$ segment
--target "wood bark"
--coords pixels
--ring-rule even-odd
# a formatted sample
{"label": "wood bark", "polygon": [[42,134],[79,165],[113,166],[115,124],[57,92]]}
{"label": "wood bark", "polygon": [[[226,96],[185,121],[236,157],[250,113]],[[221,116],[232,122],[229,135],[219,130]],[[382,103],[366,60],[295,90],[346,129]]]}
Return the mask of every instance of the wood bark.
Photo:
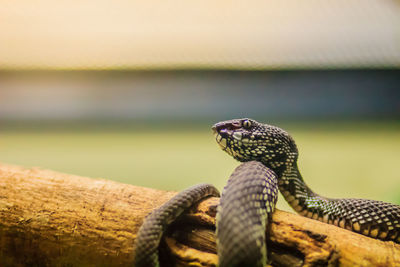
{"label": "wood bark", "polygon": [[[177,193],[134,186],[101,179],[93,179],[34,168],[30,169],[0,163],[0,266],[132,266],[134,242],[137,231],[146,215]],[[273,215],[270,226],[267,230],[270,265],[275,266],[400,266],[400,245],[376,240],[330,225],[278,210]],[[169,228],[160,247],[161,266],[216,266],[217,262],[214,231],[215,225],[215,213],[219,198],[209,198],[195,205]]]}

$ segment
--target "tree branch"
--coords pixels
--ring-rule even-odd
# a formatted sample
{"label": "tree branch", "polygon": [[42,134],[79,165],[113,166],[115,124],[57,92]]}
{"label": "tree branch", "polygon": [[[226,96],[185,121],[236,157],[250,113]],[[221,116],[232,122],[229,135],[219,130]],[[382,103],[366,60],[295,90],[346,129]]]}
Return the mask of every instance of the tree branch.
{"label": "tree branch", "polygon": [[[29,169],[0,163],[0,266],[131,266],[133,259],[133,245],[136,233],[146,215],[152,210],[171,198],[175,193],[123,184],[112,181],[75,176],[35,168]],[[268,232],[268,248],[272,266],[338,266],[400,266],[400,246],[391,242],[384,242],[365,237],[358,234],[300,216],[277,210],[274,214]],[[217,262],[214,231],[215,215],[218,198],[210,198],[192,207],[190,211],[174,223],[167,232],[160,250],[163,266],[185,266],[196,263],[200,266],[214,266]]]}

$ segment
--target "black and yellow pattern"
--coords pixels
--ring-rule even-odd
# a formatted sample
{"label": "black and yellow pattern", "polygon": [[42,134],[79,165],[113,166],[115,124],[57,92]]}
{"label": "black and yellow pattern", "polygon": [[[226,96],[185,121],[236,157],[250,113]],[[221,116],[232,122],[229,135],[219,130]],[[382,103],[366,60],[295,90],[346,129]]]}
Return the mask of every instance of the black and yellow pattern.
{"label": "black and yellow pattern", "polygon": [[[277,127],[260,123],[251,119],[236,119],[218,123],[213,126],[216,141],[223,150],[236,159],[244,163],[237,167],[231,176],[222,194],[217,214],[217,245],[220,267],[251,266],[265,266],[267,253],[265,241],[265,231],[269,216],[274,210],[279,188],[288,203],[301,215],[353,231],[373,238],[400,243],[400,206],[379,201],[360,199],[333,199],[324,197],[315,193],[305,184],[297,166],[298,150],[293,138],[285,131]],[[185,209],[198,200],[211,194],[218,195],[216,189],[209,185],[198,185],[182,192],[148,216],[140,230],[136,241],[137,261],[137,266],[158,266],[157,249],[161,236],[166,226],[176,218]]]}
{"label": "black and yellow pattern", "polygon": [[258,160],[277,174],[278,178],[279,189],[289,204],[301,215],[328,223],[371,237],[383,240],[389,240],[400,243],[400,206],[379,201],[362,199],[332,199],[321,196],[313,192],[304,182],[297,165],[298,150],[292,137],[285,131],[277,127],[265,124],[249,119],[238,119],[217,123],[214,127],[217,141],[223,150],[240,161]]}
{"label": "black and yellow pattern", "polygon": [[265,266],[266,258],[266,242],[265,231],[268,220],[276,204],[278,193],[277,178],[276,174],[261,163],[257,161],[251,161],[242,164],[235,169],[222,193],[217,212],[217,247],[219,259],[219,266]]}

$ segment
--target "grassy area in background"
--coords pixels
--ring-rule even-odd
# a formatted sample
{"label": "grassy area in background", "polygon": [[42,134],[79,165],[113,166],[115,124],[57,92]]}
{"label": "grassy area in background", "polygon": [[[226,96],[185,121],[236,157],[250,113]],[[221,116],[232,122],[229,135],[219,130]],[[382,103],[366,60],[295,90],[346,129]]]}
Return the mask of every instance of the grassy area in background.
{"label": "grassy area in background", "polygon": [[[164,129],[152,129],[136,131],[134,129],[113,131],[89,131],[60,130],[56,131],[11,130],[0,132],[0,162],[28,166],[36,166],[89,177],[99,177],[142,186],[178,191],[197,183],[208,182],[222,189],[232,171],[239,164],[218,148],[208,127],[203,130],[186,128]],[[397,169],[400,157],[400,132],[397,127],[377,127],[372,124],[341,130],[310,125],[299,127],[289,125],[285,127],[296,140],[300,151],[300,168],[305,180],[315,192],[332,197],[358,197],[382,200],[400,204],[400,181]],[[277,207],[288,209],[281,197]]]}

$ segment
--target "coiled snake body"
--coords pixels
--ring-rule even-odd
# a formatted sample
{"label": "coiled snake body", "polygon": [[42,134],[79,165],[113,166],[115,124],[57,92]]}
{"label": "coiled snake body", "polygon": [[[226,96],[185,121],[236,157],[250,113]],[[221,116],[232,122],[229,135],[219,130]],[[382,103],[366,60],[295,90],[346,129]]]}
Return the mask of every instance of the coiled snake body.
{"label": "coiled snake body", "polygon": [[[360,199],[333,199],[324,197],[315,193],[305,184],[297,166],[298,150],[293,138],[285,131],[277,127],[260,123],[251,119],[236,119],[218,123],[213,126],[216,141],[223,150],[239,161],[244,163],[235,169],[223,191],[217,213],[217,247],[219,259],[219,266],[224,267],[231,266],[265,266],[266,260],[265,228],[268,222],[269,214],[273,212],[277,198],[278,188],[292,208],[301,215],[350,230],[373,238],[400,243],[400,206],[379,201]],[[218,192],[212,185],[203,184],[187,189],[179,194],[149,215],[140,229],[136,241],[136,247],[135,266],[158,266],[157,248],[163,232],[168,224],[195,202],[207,196],[219,196]]]}

